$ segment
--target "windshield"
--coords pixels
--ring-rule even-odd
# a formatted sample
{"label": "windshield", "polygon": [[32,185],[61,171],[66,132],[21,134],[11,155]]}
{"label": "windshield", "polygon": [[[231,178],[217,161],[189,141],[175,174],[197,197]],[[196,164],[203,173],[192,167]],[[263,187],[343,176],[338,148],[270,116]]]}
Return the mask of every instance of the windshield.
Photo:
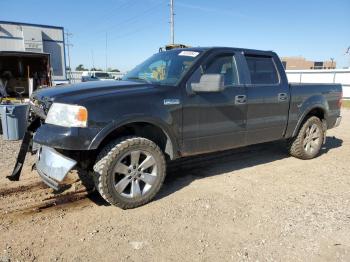
{"label": "windshield", "polygon": [[179,50],[173,50],[171,51],[161,52],[154,55],[142,63],[126,74],[123,78],[123,80],[138,80],[164,85],[173,85],[177,83],[180,78],[184,75],[198,57],[201,52],[197,51]]}

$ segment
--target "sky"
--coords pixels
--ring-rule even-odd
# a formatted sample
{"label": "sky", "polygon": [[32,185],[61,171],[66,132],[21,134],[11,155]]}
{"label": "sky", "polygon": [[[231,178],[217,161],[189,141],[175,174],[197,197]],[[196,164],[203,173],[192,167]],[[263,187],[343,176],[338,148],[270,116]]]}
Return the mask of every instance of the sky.
{"label": "sky", "polygon": [[[271,50],[275,51],[281,56],[302,56],[308,59],[320,61],[335,58],[338,69],[350,65],[350,55],[344,55],[350,44],[350,0],[218,0],[174,0],[175,6],[175,42],[195,46],[225,46]],[[130,70],[145,59],[158,51],[159,47],[166,45],[170,42],[169,9],[169,0],[74,0],[41,1],[37,0],[0,0],[0,20],[62,26],[72,34],[70,40],[73,45],[71,49],[71,66],[73,70],[78,64],[83,64],[86,68],[97,67],[104,69],[107,61],[107,67],[116,68],[122,71]]]}

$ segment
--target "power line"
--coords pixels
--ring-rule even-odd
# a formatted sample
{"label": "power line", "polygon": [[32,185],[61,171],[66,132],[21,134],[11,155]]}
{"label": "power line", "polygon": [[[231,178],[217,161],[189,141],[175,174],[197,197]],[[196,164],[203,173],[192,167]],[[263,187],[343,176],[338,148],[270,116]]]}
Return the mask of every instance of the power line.
{"label": "power line", "polygon": [[[149,28],[149,22],[148,24],[144,24],[144,26],[142,27],[137,28],[136,30],[130,31],[120,35],[116,35],[113,37],[109,37],[109,41],[123,38],[140,32],[142,31],[149,30],[150,26]],[[159,22],[164,22],[168,19],[162,18],[164,19],[159,19]]]}
{"label": "power line", "polygon": [[[118,5],[111,8],[108,8],[108,12],[104,12],[94,13],[96,14],[100,14],[103,13],[103,17],[98,16],[98,17],[95,15],[95,19],[97,17],[98,19],[98,23],[96,24],[90,25],[84,29],[80,30],[80,32],[78,33],[82,34],[86,33],[91,34],[91,28],[96,26],[101,27],[100,24],[105,24],[111,20],[115,17],[115,11],[119,11],[121,9],[129,8],[133,6],[136,2],[126,0],[126,1]],[[96,30],[95,33],[105,32],[105,30]],[[90,21],[92,21],[92,20],[90,17]]]}
{"label": "power line", "polygon": [[[130,17],[127,19],[123,21],[123,19],[121,22],[117,23],[117,26],[120,27],[120,25],[126,24],[130,25],[130,22],[133,22],[139,20],[139,18],[140,18],[150,13],[151,13],[158,8],[165,4],[165,2],[160,2],[162,3],[157,2],[156,4],[151,6],[151,7],[144,10],[138,14],[137,14],[134,16]],[[112,23],[111,28],[113,25]]]}
{"label": "power line", "polygon": [[114,31],[117,27],[118,28],[120,29],[122,25],[126,24],[129,26],[135,24],[135,22],[139,21],[140,19],[141,18],[150,13],[154,12],[154,10],[160,7],[166,3],[164,2],[160,3],[157,3],[139,13],[124,20],[119,21],[115,21],[102,29],[94,32],[93,33],[89,32],[90,35],[94,35],[104,33],[110,29],[113,28]]}

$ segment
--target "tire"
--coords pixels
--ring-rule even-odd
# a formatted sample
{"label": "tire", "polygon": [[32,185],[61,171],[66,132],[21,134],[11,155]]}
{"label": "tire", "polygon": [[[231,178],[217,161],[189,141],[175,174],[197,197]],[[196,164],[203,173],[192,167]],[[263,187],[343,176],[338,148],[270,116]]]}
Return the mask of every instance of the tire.
{"label": "tire", "polygon": [[292,138],[289,142],[288,148],[291,155],[297,158],[305,160],[314,158],[318,155],[322,145],[324,138],[324,133],[322,123],[318,117],[312,116],[305,121],[299,131],[296,137]]}
{"label": "tire", "polygon": [[139,137],[125,137],[114,141],[104,147],[98,156],[94,168],[94,178],[96,189],[107,202],[123,209],[128,209],[137,207],[145,204],[151,201],[160,189],[164,181],[166,174],[166,165],[164,155],[159,147],[153,142],[145,138]]}

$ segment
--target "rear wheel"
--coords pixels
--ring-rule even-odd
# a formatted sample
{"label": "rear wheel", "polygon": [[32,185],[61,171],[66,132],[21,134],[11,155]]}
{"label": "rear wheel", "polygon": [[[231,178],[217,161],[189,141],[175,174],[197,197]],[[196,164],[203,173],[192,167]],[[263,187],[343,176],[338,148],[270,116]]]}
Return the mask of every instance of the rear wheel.
{"label": "rear wheel", "polygon": [[152,200],[162,186],[166,172],[166,168],[164,156],[159,147],[153,142],[147,139],[139,137],[132,137],[130,138],[123,138],[115,141],[105,147],[98,156],[94,169],[95,183],[98,191],[106,201],[124,209],[133,208],[144,204]]}
{"label": "rear wheel", "polygon": [[298,135],[290,141],[289,146],[289,151],[292,156],[302,159],[311,159],[318,155],[322,145],[324,138],[324,133],[321,120],[317,117],[313,116],[306,120],[299,131]]}

